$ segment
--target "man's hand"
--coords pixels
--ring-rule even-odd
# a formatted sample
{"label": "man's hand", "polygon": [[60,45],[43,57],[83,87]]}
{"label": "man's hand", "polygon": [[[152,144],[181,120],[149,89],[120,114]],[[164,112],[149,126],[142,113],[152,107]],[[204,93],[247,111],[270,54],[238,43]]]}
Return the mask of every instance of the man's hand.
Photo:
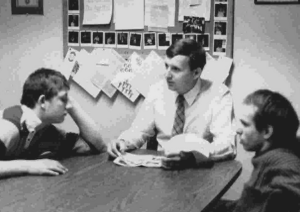
{"label": "man's hand", "polygon": [[109,154],[111,156],[115,158],[119,156],[123,153],[125,152],[126,148],[126,146],[123,140],[120,140],[117,139],[113,140],[107,144],[107,151]]}
{"label": "man's hand", "polygon": [[166,169],[183,169],[188,168],[195,167],[196,161],[196,160],[192,152],[185,152],[181,151],[180,153],[173,153],[165,155],[167,157],[162,159],[162,167]]}
{"label": "man's hand", "polygon": [[46,175],[55,176],[59,175],[64,174],[69,170],[57,161],[49,159],[41,159],[39,160],[31,160],[26,161],[26,166],[28,174],[33,175]]}

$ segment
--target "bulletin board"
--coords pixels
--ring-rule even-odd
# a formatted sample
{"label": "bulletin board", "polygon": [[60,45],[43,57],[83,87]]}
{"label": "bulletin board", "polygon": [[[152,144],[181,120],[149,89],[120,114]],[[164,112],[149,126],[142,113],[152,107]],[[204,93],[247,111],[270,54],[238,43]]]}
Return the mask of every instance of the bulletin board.
{"label": "bulletin board", "polygon": [[[209,39],[208,42],[209,49],[206,51],[216,58],[218,57],[217,51],[230,58],[233,58],[233,43],[234,21],[234,0],[211,0],[211,8],[210,21],[205,21],[205,27],[204,34],[208,34]],[[80,51],[83,48],[89,52],[98,47],[81,45],[81,39],[79,36],[78,44],[70,46],[70,33],[79,33],[88,31],[95,32],[99,31],[104,32],[121,32],[115,30],[115,24],[112,20],[108,25],[83,25],[84,9],[84,0],[74,0],[78,2],[79,8],[74,14],[70,9],[69,1],[75,1],[73,0],[63,0],[63,45],[64,57],[70,47]],[[165,50],[153,49],[147,49],[142,45],[140,50],[125,48],[121,48],[113,47],[123,58],[127,59],[134,51],[144,58],[153,50],[160,56],[165,56]],[[183,33],[183,22],[178,20],[178,10],[179,0],[174,0],[176,5],[175,16],[175,26],[167,28],[168,33]],[[226,5],[225,18],[218,18],[218,9]],[[148,33],[149,31],[146,25],[143,30],[126,30],[129,32],[144,33]],[[73,28],[70,24],[70,19],[77,16],[77,27]],[[224,29],[221,36],[217,31],[217,25]],[[222,50],[216,50],[218,44]],[[106,46],[97,48],[108,48]]]}

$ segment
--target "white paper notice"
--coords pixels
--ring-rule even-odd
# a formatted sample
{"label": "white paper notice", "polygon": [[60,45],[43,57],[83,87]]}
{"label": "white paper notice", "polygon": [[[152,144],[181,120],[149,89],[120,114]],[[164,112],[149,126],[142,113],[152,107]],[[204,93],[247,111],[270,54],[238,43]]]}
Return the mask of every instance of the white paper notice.
{"label": "white paper notice", "polygon": [[108,24],[110,23],[112,16],[112,0],[85,0],[84,3],[84,10],[83,25],[91,25]]}
{"label": "white paper notice", "polygon": [[73,76],[78,71],[79,65],[77,61],[79,59],[77,58],[79,55],[79,51],[70,47],[69,47],[68,51],[64,59],[64,60],[59,69],[61,73],[65,76],[68,81],[72,75]]}
{"label": "white paper notice", "polygon": [[185,16],[204,17],[206,22],[210,20],[211,3],[211,0],[204,0],[198,1],[201,3],[191,6],[195,1],[191,0],[179,0],[179,4],[178,21],[183,21],[184,17]]}
{"label": "white paper notice", "polygon": [[134,77],[131,82],[134,88],[138,90],[143,96],[146,96],[148,92],[151,85],[157,82],[164,77],[166,71],[165,70],[165,66],[164,61],[155,51],[151,51],[150,53],[142,63],[141,67],[134,73],[136,73]]}
{"label": "white paper notice", "polygon": [[175,26],[175,0],[146,0],[145,3],[145,25],[146,25],[150,27],[157,27],[166,28],[169,26]]}
{"label": "white paper notice", "polygon": [[97,74],[97,68],[95,64],[91,64],[87,62],[82,65],[81,65],[79,70],[73,78],[74,81],[78,84],[88,93],[93,97],[96,98],[99,93],[100,93],[101,89],[101,88],[97,87],[99,86],[99,84],[95,85],[96,84],[92,82],[92,78],[93,80]]}
{"label": "white paper notice", "polygon": [[210,81],[219,83],[223,83],[229,75],[230,71],[233,61],[231,58],[221,56],[216,60],[210,55],[207,52],[207,63],[205,66],[201,75],[201,78],[210,80]]}
{"label": "white paper notice", "polygon": [[142,0],[116,0],[114,1],[115,11],[115,30],[123,30],[140,29],[144,29],[144,1]]}

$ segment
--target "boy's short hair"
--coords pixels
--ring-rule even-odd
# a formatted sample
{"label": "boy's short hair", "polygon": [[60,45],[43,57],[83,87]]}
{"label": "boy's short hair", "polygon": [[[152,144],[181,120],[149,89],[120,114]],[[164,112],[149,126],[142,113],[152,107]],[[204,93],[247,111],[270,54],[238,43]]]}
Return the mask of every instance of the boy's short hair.
{"label": "boy's short hair", "polygon": [[53,97],[58,94],[58,92],[64,89],[69,90],[70,87],[68,82],[66,78],[59,72],[51,69],[44,68],[40,68],[31,74],[29,76],[26,80],[23,86],[23,92],[21,100],[21,104],[25,105],[30,108],[34,108],[38,100],[41,95],[45,95],[45,100],[49,100]]}
{"label": "boy's short hair", "polygon": [[206,63],[206,53],[204,49],[201,44],[194,40],[185,38],[186,39],[181,39],[177,41],[173,44],[166,50],[166,54],[168,58],[172,58],[178,55],[181,55],[189,57],[189,61],[190,69],[193,70],[199,67],[200,67],[202,71]]}
{"label": "boy's short hair", "polygon": [[260,89],[250,94],[245,98],[244,103],[247,105],[252,105],[256,107],[256,111],[253,120],[255,124],[256,129],[260,132],[265,129],[270,124],[273,128],[273,133],[271,137],[272,142],[276,142],[278,146],[283,146],[288,145],[289,142],[295,141],[296,136],[299,125],[299,120],[297,114],[294,109],[290,101],[279,93],[275,92],[265,89]]}

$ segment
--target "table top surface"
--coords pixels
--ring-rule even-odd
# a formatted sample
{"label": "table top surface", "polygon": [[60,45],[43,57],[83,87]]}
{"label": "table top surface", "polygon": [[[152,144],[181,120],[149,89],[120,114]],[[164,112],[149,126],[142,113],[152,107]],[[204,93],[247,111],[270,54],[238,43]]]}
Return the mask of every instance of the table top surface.
{"label": "table top surface", "polygon": [[[31,212],[36,211],[75,212],[119,212],[153,212],[157,211],[164,212],[170,211],[175,212],[195,211],[199,212],[206,208],[210,203],[225,192],[239,176],[242,168],[241,163],[237,161],[226,161],[217,163],[211,168],[202,168],[170,171],[159,168],[133,167],[124,167],[114,164],[109,158],[107,152],[99,155],[73,157],[61,161],[69,170],[66,174],[54,177],[40,176],[24,176],[5,179],[0,180],[0,207],[2,212],[11,211],[26,211]],[[145,150],[139,150],[137,154],[156,154],[155,151]]]}

